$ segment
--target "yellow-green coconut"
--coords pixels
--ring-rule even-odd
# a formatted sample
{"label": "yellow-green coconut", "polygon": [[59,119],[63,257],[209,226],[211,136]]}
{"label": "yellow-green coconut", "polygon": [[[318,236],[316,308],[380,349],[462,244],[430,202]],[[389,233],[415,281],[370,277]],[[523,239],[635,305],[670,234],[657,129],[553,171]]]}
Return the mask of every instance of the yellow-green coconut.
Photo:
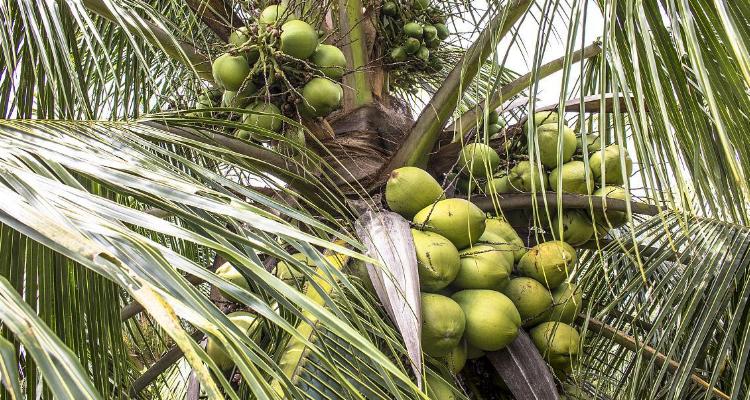
{"label": "yellow-green coconut", "polygon": [[[242,274],[233,266],[227,262],[217,268],[215,272],[217,276],[229,281],[238,286],[250,292],[250,285]],[[239,302],[239,301],[222,290],[220,290],[221,294],[230,301]]]}
{"label": "yellow-green coconut", "polygon": [[392,171],[386,184],[385,193],[386,201],[390,209],[408,219],[411,219],[419,211],[431,205],[444,197],[444,193],[439,183],[428,173],[422,169],[414,167],[402,167]]}
{"label": "yellow-green coconut", "polygon": [[502,284],[505,279],[510,275],[513,267],[513,259],[508,257],[509,252],[500,250],[493,245],[485,244],[479,244],[463,250],[459,253],[460,257],[460,267],[453,281],[452,286],[459,289],[495,289]]}
{"label": "yellow-green coconut", "polygon": [[[593,218],[596,224],[600,226],[615,228],[622,226],[627,222],[627,215],[626,211],[615,211],[609,210],[607,205],[605,204],[604,212],[598,210],[593,213]],[[624,188],[617,186],[605,186],[593,192],[593,195],[603,197],[606,199],[615,199],[625,201],[627,198],[627,193]],[[598,231],[601,228],[597,228]]]}
{"label": "yellow-green coconut", "polygon": [[504,219],[500,217],[486,218],[486,226],[485,231],[479,241],[494,244],[506,244],[509,246],[502,246],[501,249],[505,250],[509,249],[513,251],[513,261],[518,262],[527,250],[524,242],[512,226]]}
{"label": "yellow-green coconut", "polygon": [[594,232],[594,226],[592,222],[584,211],[568,209],[563,211],[560,219],[555,213],[551,226],[551,230],[556,233],[555,238],[563,241],[573,246],[578,246],[583,244],[592,239]]}
{"label": "yellow-green coconut", "polygon": [[459,291],[451,297],[459,304],[465,315],[465,336],[468,344],[484,351],[496,351],[505,347],[517,337],[519,328],[521,324],[521,318],[516,308],[511,300],[503,294],[493,290],[472,289]]}
{"label": "yellow-green coconut", "polygon": [[460,261],[458,251],[452,242],[437,233],[412,229],[411,231],[414,242],[418,265],[418,271],[421,290],[428,292],[435,292],[444,288],[454,281],[460,269]]}
{"label": "yellow-green coconut", "polygon": [[439,359],[441,361],[445,364],[449,371],[454,374],[458,374],[462,370],[466,363],[467,359],[467,347],[466,342],[463,340],[455,347],[445,356]]}
{"label": "yellow-green coconut", "polygon": [[304,108],[303,112],[308,115],[316,117],[324,117],[340,107],[343,96],[343,91],[340,85],[337,83],[325,78],[315,77],[303,86],[302,90],[303,104]]}
{"label": "yellow-green coconut", "polygon": [[[604,184],[617,185],[623,185],[625,180],[629,177],[632,171],[632,161],[626,149],[620,145],[610,145],[591,154],[589,161],[590,166],[597,183],[601,182],[603,176]],[[621,156],[624,159],[625,169],[623,172],[621,161]]]}
{"label": "yellow-green coconut", "polygon": [[537,245],[531,248],[521,259],[518,264],[518,268],[521,274],[534,279],[545,285],[549,289],[553,289],[560,285],[568,276],[575,266],[577,259],[575,250],[567,243],[560,241],[549,241]]}
{"label": "yellow-green coconut", "polygon": [[549,314],[549,321],[556,321],[568,324],[572,324],[580,311],[582,306],[582,291],[578,289],[576,285],[568,282],[565,282],[552,291],[553,302],[553,306]]}
{"label": "yellow-green coconut", "polygon": [[336,46],[325,44],[320,44],[310,58],[313,63],[320,69],[323,74],[329,78],[336,80],[340,79],[343,75],[347,66],[345,56],[341,50]]}
{"label": "yellow-green coconut", "polygon": [[228,53],[224,53],[215,60],[212,65],[212,73],[216,82],[227,90],[233,91],[237,91],[250,73],[250,67],[245,57],[241,55],[232,55]]}
{"label": "yellow-green coconut", "polygon": [[438,201],[433,205],[429,205],[417,213],[413,219],[413,223],[420,229],[437,233],[449,239],[459,250],[467,247],[479,239],[485,229],[485,215],[476,205],[464,199],[452,198]]}
{"label": "yellow-green coconut", "polygon": [[559,131],[557,123],[553,124],[547,124],[539,126],[536,131],[538,141],[540,162],[548,168],[554,168],[558,166],[558,154],[562,154],[562,162],[564,163],[570,160],[576,149],[576,139],[574,131],[567,126],[563,126],[562,133],[562,143],[558,151],[558,145]]}
{"label": "yellow-green coconut", "polygon": [[[234,363],[222,343],[213,338],[209,337],[206,347],[206,351],[208,355],[217,365],[222,370],[227,370],[233,367]],[[228,314],[227,316],[231,322],[235,324],[240,330],[249,336],[253,336],[259,325],[254,314],[246,312],[239,311]]]}
{"label": "yellow-green coconut", "polygon": [[517,192],[532,192],[532,187],[535,192],[543,192],[547,183],[547,177],[543,170],[540,172],[537,166],[532,166],[529,161],[521,161],[508,172],[508,180],[510,188]]}
{"label": "yellow-green coconut", "polygon": [[483,178],[492,175],[493,171],[499,166],[500,159],[496,151],[489,146],[483,143],[471,143],[464,146],[459,154],[459,158],[458,165],[460,170],[465,174]]}
{"label": "yellow-green coconut", "polygon": [[312,26],[305,22],[300,20],[286,21],[281,27],[280,44],[280,50],[285,54],[300,59],[306,59],[314,53],[319,44],[317,31]]}
{"label": "yellow-green coconut", "polygon": [[428,374],[425,381],[426,391],[429,399],[434,400],[456,400],[459,398],[455,393],[453,388],[447,383],[441,379],[435,376]]}
{"label": "yellow-green coconut", "polygon": [[510,282],[504,287],[503,292],[514,304],[519,313],[524,326],[533,326],[545,320],[553,302],[552,294],[540,283],[533,279],[525,277],[518,277],[510,280]]}
{"label": "yellow-green coconut", "polygon": [[421,307],[422,323],[421,342],[423,351],[427,354],[433,357],[445,357],[452,349],[458,345],[465,330],[466,322],[464,313],[458,303],[449,297],[436,294],[426,293],[421,293]]}
{"label": "yellow-green coconut", "polygon": [[[549,175],[549,187],[556,192],[560,192],[586,194],[590,194],[594,187],[594,181],[593,176],[582,161],[569,161],[561,166],[553,169]],[[561,174],[562,178],[562,184],[560,187],[558,181]]]}
{"label": "yellow-green coconut", "polygon": [[580,350],[580,336],[577,330],[571,326],[564,323],[556,322],[545,322],[532,329],[530,335],[535,345],[543,356],[554,369],[565,371],[570,370],[578,355]]}
{"label": "yellow-green coconut", "polygon": [[535,126],[539,126],[549,124],[557,124],[560,118],[559,114],[555,111],[541,111],[543,112],[538,112],[533,115],[534,121]]}

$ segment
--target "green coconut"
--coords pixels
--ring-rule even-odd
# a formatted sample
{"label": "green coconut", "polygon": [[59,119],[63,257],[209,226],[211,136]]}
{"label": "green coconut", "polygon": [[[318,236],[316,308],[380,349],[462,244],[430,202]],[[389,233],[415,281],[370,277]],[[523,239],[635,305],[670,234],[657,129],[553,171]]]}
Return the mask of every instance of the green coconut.
{"label": "green coconut", "polygon": [[[206,346],[206,352],[211,359],[215,362],[220,369],[226,371],[233,367],[234,363],[225,348],[223,344],[211,337],[208,338]],[[237,326],[239,330],[249,336],[253,336],[259,325],[256,318],[253,314],[246,312],[238,311],[227,315],[228,319]]]}
{"label": "green coconut", "polygon": [[570,325],[559,322],[545,322],[532,329],[530,333],[531,338],[535,345],[543,356],[554,369],[565,371],[570,370],[579,353],[580,343],[580,337],[578,331]]}
{"label": "green coconut", "polygon": [[257,90],[254,83],[247,81],[245,90],[240,92],[225,90],[222,96],[222,107],[237,108],[244,108],[250,103],[251,99],[251,95]]}
{"label": "green coconut", "polygon": [[288,11],[287,6],[283,4],[276,5],[271,5],[265,8],[260,14],[258,20],[260,26],[264,26],[276,24],[278,22],[288,21],[295,20],[296,16],[292,13]]}
{"label": "green coconut", "polygon": [[416,53],[416,57],[421,60],[426,62],[429,60],[430,52],[428,48],[422,45]]}
{"label": "green coconut", "polygon": [[[540,162],[548,168],[554,168],[558,166],[558,142],[559,132],[557,123],[550,123],[539,126],[536,131],[538,141],[539,149]],[[561,151],[562,155],[562,162],[564,163],[570,160],[576,149],[576,139],[574,131],[567,126],[563,126]]]}
{"label": "green coconut", "polygon": [[346,66],[346,59],[342,51],[336,46],[325,44],[320,44],[310,58],[313,63],[319,68],[324,75],[332,79],[337,80],[343,76]]}
{"label": "green coconut", "polygon": [[485,187],[485,191],[488,195],[496,193],[498,194],[509,193],[513,192],[512,188],[511,188],[508,175],[503,175],[501,176],[495,176],[488,181]]}
{"label": "green coconut", "polygon": [[[246,110],[253,112],[251,113],[244,114],[243,123],[253,126],[257,128],[278,133],[282,127],[281,111],[274,103],[266,103],[256,102],[246,107]],[[255,132],[245,131],[251,134],[256,134],[263,137],[263,132]]]}
{"label": "green coconut", "polygon": [[384,3],[381,10],[383,14],[390,16],[394,16],[398,15],[398,7],[396,3],[392,1],[389,1]]}
{"label": "green coconut", "polygon": [[421,293],[421,303],[422,327],[421,338],[422,348],[425,353],[433,357],[443,357],[449,354],[452,349],[458,345],[464,332],[466,324],[466,320],[462,309],[457,302],[448,297],[436,294],[426,293]]}
{"label": "green coconut", "polygon": [[437,31],[437,35],[440,40],[444,40],[448,38],[450,34],[450,32],[446,25],[442,23],[438,23],[434,25],[434,26]]}
{"label": "green coconut", "polygon": [[565,282],[552,291],[553,306],[549,313],[548,320],[562,322],[568,324],[572,324],[575,320],[582,307],[582,291],[578,290],[577,286],[569,282]]}
{"label": "green coconut", "polygon": [[[569,161],[561,166],[553,169],[549,175],[549,184],[551,189],[555,191],[560,191],[570,193],[590,194],[594,187],[594,182],[593,175],[588,170],[583,161]],[[558,185],[558,178],[561,173],[562,177],[562,191]]]}
{"label": "green coconut", "polygon": [[[593,224],[585,212],[577,210],[563,210],[561,218],[556,215],[553,218],[551,227],[552,231],[557,233],[555,237],[573,246],[579,246],[591,240],[594,234],[594,228]],[[560,232],[560,222],[562,222],[562,229]]]}
{"label": "green coconut", "polygon": [[312,26],[305,22],[300,20],[293,20],[284,23],[281,27],[280,44],[280,50],[287,55],[300,59],[306,59],[314,53],[319,44],[317,31]]}
{"label": "green coconut", "polygon": [[441,379],[433,375],[428,374],[425,381],[426,391],[429,399],[434,400],[457,400],[458,396],[456,395],[452,386]]}
{"label": "green coconut", "polygon": [[227,90],[234,91],[238,90],[250,72],[250,67],[245,57],[240,55],[234,56],[228,53],[224,53],[215,60],[212,65],[212,73],[214,78],[217,83]]}
{"label": "green coconut", "polygon": [[[440,47],[441,41],[439,38],[435,37],[429,39],[425,39],[425,44],[428,49],[436,49]],[[436,63],[437,59],[433,57],[430,61],[432,65],[433,65],[437,68],[440,64]]]}
{"label": "green coconut", "polygon": [[438,39],[438,32],[435,26],[431,25],[425,25],[423,28],[423,35],[426,40],[429,40]]}
{"label": "green coconut", "polygon": [[404,25],[404,32],[407,36],[416,38],[420,40],[423,36],[424,31],[422,25],[416,22],[409,22]]}
{"label": "green coconut", "polygon": [[396,47],[391,51],[390,56],[393,60],[399,62],[407,60],[408,54],[404,47],[400,46]]}
{"label": "green coconut", "polygon": [[403,47],[408,54],[414,54],[419,50],[422,45],[421,41],[419,39],[411,37],[408,37],[405,41]]}
{"label": "green coconut", "polygon": [[[601,141],[599,135],[590,134],[586,135],[587,143],[587,154],[595,151],[599,151],[601,147]],[[583,152],[583,135],[581,136],[577,136],[576,143],[577,149]]]}
{"label": "green coconut", "polygon": [[560,241],[549,241],[537,245],[531,248],[519,261],[518,266],[521,275],[535,279],[543,284],[549,289],[553,289],[560,285],[568,276],[575,266],[577,259],[575,250],[567,243]]}
{"label": "green coconut", "polygon": [[251,37],[247,27],[243,26],[231,32],[228,40],[230,44],[236,47],[240,46],[247,42]]}
{"label": "green coconut", "polygon": [[343,92],[341,86],[337,83],[325,78],[315,77],[310,80],[302,89],[302,94],[304,102],[304,109],[306,114],[317,117],[324,117],[340,107],[343,96]]}
{"label": "green coconut", "polygon": [[433,204],[444,197],[444,192],[440,185],[429,173],[422,169],[415,167],[402,167],[392,171],[386,184],[385,193],[385,198],[389,208],[393,211],[401,215],[405,218],[410,219],[421,210]]}
{"label": "green coconut", "polygon": [[438,360],[442,361],[451,372],[453,374],[458,374],[462,370],[466,363],[467,359],[467,347],[466,342],[463,340],[455,347],[445,356]]}
{"label": "green coconut", "polygon": [[532,187],[535,192],[544,192],[548,177],[535,166],[532,168],[530,161],[522,161],[509,170],[508,177],[510,186],[514,191],[521,192],[532,192]]}
{"label": "green coconut", "polygon": [[493,148],[483,143],[471,143],[464,146],[459,154],[459,159],[458,164],[459,168],[463,173],[482,178],[492,175],[492,172],[496,169],[500,162],[500,158]]}
{"label": "green coconut", "polygon": [[465,315],[465,330],[464,334],[468,344],[484,351],[496,351],[502,349],[514,340],[518,334],[518,330],[521,325],[521,318],[512,301],[503,294],[493,290],[480,290],[463,290],[456,293],[451,297],[459,304]]}
{"label": "green coconut", "polygon": [[[282,260],[277,262],[275,274],[280,279],[288,283],[293,283],[298,282],[305,278],[305,274],[285,261]],[[305,255],[301,253],[296,253],[291,255],[291,257],[309,267],[314,268],[316,267],[315,263]]]}
{"label": "green coconut", "polygon": [[[245,277],[233,266],[227,262],[220,266],[216,269],[215,274],[220,277],[231,282],[236,285],[248,291],[251,290],[250,286]],[[227,293],[221,290],[220,289],[221,294],[226,298],[231,301],[240,303],[240,301],[231,296]]]}
{"label": "green coconut", "polygon": [[[195,108],[199,110],[204,110],[209,109],[214,107],[214,105],[210,95],[207,93],[202,93],[197,99]],[[191,114],[203,117],[211,117],[211,111],[199,111]]]}
{"label": "green coconut", "polygon": [[456,192],[466,194],[474,193],[479,186],[477,180],[473,177],[467,176],[462,174],[458,176],[456,183]]}
{"label": "green coconut", "polygon": [[485,229],[485,215],[476,205],[464,199],[452,198],[438,201],[434,204],[425,207],[414,216],[413,222],[418,228],[440,234],[448,239],[459,249],[465,248],[477,241]]}
{"label": "green coconut", "polygon": [[512,253],[499,250],[494,246],[489,244],[485,245],[480,244],[463,250],[459,253],[460,257],[460,268],[452,284],[453,287],[460,289],[496,289],[510,274],[513,267],[513,261],[506,256]]}
{"label": "green coconut", "polygon": [[[626,149],[620,145],[610,145],[591,154],[589,161],[590,166],[597,183],[602,182],[602,176],[605,184],[618,185],[623,185],[625,180],[629,177],[632,172],[632,162]],[[624,159],[626,171],[622,171],[621,158],[621,154]]]}
{"label": "green coconut", "polygon": [[411,231],[414,242],[418,265],[418,272],[420,280],[420,287],[422,291],[429,292],[435,292],[448,286],[456,277],[459,272],[461,264],[458,251],[450,241],[437,233],[412,229]]}
{"label": "green coconut", "polygon": [[541,112],[538,112],[533,115],[534,121],[534,125],[538,127],[542,125],[549,124],[557,124],[560,118],[559,114],[555,111],[545,111]]}
{"label": "green coconut", "polygon": [[547,313],[550,309],[553,303],[553,299],[551,293],[540,283],[533,279],[525,277],[512,278],[502,291],[514,304],[520,315],[523,322],[523,326],[533,326],[543,321],[547,318]]}
{"label": "green coconut", "polygon": [[504,240],[504,243],[509,243],[508,247],[512,250],[514,261],[518,262],[527,250],[524,242],[509,222],[500,217],[486,218],[486,226],[483,236],[485,239],[483,241],[481,236],[479,242],[499,243],[497,241],[487,240],[492,238],[491,236],[485,237],[484,235],[491,235],[493,234]]}
{"label": "green coconut", "polygon": [[414,9],[420,11],[424,11],[428,9],[430,4],[429,0],[413,0],[413,5]]}
{"label": "green coconut", "polygon": [[[626,211],[611,211],[606,209],[606,203],[604,212],[598,210],[593,212],[593,218],[596,224],[611,228],[616,228],[624,225],[627,221],[627,215]],[[593,195],[612,199],[623,200],[623,201],[627,199],[627,193],[624,188],[617,186],[605,186],[593,192]]]}

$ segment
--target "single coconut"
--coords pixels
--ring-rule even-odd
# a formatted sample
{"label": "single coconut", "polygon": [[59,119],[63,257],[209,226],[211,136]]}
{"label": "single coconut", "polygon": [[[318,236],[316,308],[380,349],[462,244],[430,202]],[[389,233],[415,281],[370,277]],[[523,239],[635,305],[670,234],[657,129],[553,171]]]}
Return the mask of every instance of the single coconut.
{"label": "single coconut", "polygon": [[459,344],[450,351],[446,356],[438,359],[443,362],[450,371],[454,374],[458,374],[462,370],[466,363],[467,357],[467,347],[466,343],[463,339]]}
{"label": "single coconut", "polygon": [[[589,241],[594,236],[594,226],[586,213],[579,210],[563,210],[561,218],[555,215],[552,221],[551,227],[552,231],[557,233],[554,237],[573,246],[579,246]],[[562,227],[560,224],[562,221]]]}
{"label": "single coconut", "polygon": [[[617,228],[623,225],[627,222],[627,215],[626,211],[613,211],[607,210],[607,206],[605,202],[604,207],[604,212],[597,210],[593,212],[593,218],[596,224],[605,227]],[[624,202],[627,198],[627,193],[624,188],[617,186],[605,186],[593,192],[593,195],[611,199],[623,200]],[[601,230],[598,227],[597,230]]]}
{"label": "single coconut", "polygon": [[241,92],[225,90],[222,96],[222,106],[230,108],[245,108],[249,104],[251,100],[251,96],[257,89],[255,85],[251,81],[247,81],[244,88]]}
{"label": "single coconut", "polygon": [[434,25],[434,26],[437,31],[437,35],[440,40],[444,40],[448,38],[450,34],[450,32],[445,24],[441,23],[438,23]]}
{"label": "single coconut", "polygon": [[[491,218],[487,218],[486,223],[485,234],[494,234],[501,238],[510,245],[510,249],[513,251],[513,257],[515,262],[518,262],[527,250],[524,242],[509,222],[500,217],[495,217]],[[480,242],[486,242],[493,243],[492,240],[483,240],[480,237]],[[491,237],[486,238],[491,239]]]}
{"label": "single coconut", "polygon": [[510,260],[506,256],[510,252],[504,252],[491,245],[476,245],[460,252],[460,268],[451,286],[461,289],[494,289],[500,285],[511,273],[513,266],[512,257]]}
{"label": "single coconut", "polygon": [[326,78],[315,77],[303,86],[302,93],[306,112],[314,116],[319,117],[325,116],[340,107],[343,96],[343,92],[340,85]]}
{"label": "single coconut", "polygon": [[415,9],[419,11],[423,11],[427,10],[430,4],[429,0],[413,0],[412,4],[414,8]]}
{"label": "single coconut", "polygon": [[336,46],[324,44],[320,44],[310,58],[313,63],[319,68],[324,75],[332,79],[337,80],[343,76],[346,66],[346,59],[342,51]]}
{"label": "single coconut", "polygon": [[510,186],[514,191],[521,192],[544,192],[547,180],[547,175],[536,166],[532,166],[529,161],[522,161],[509,170],[508,177]]}
{"label": "single coconut", "polygon": [[[601,182],[602,178],[606,184],[619,185],[623,185],[626,178],[629,178],[632,171],[632,161],[626,149],[620,145],[610,145],[591,154],[589,161],[590,167],[597,182]],[[625,171],[622,170],[621,155],[624,159],[625,167]]]}
{"label": "single coconut", "polygon": [[228,53],[224,53],[215,60],[212,65],[212,73],[216,82],[227,90],[234,91],[238,90],[250,72],[250,67],[245,57],[240,55],[234,56]]}
{"label": "single coconut", "polygon": [[496,193],[498,194],[509,193],[513,192],[512,188],[511,188],[508,175],[503,175],[501,176],[495,176],[488,181],[485,188],[485,192],[489,195]]}
{"label": "single coconut", "polygon": [[393,60],[399,62],[404,61],[406,60],[408,56],[407,52],[404,47],[399,46],[391,50],[390,56]]}
{"label": "single coconut", "polygon": [[408,54],[414,54],[420,49],[421,45],[422,45],[420,40],[416,38],[410,37],[409,37],[405,40],[403,48],[405,49]]}
{"label": "single coconut", "polygon": [[566,371],[571,369],[573,363],[579,354],[580,338],[578,331],[571,326],[564,323],[556,322],[545,322],[530,330],[530,335],[532,340],[540,352],[554,369]]}
{"label": "single coconut", "polygon": [[[195,108],[199,110],[204,110],[209,109],[214,107],[214,105],[210,95],[207,93],[203,93],[198,96]],[[205,117],[207,118],[211,116],[211,111],[201,111],[192,113],[193,114],[201,117]]]}
{"label": "single coconut", "polygon": [[476,192],[476,189],[478,189],[479,185],[476,179],[462,174],[458,176],[456,183],[456,191],[459,193],[468,194]]}
{"label": "single coconut", "polygon": [[574,267],[577,260],[576,251],[568,244],[561,241],[549,241],[537,245],[531,248],[519,261],[518,266],[521,275],[535,279],[544,284],[548,289],[553,289],[560,285],[568,276]]}
{"label": "single coconut", "polygon": [[459,272],[461,263],[458,252],[454,245],[447,239],[436,233],[412,229],[411,231],[414,242],[418,265],[418,271],[421,290],[428,292],[435,292],[444,288],[450,284],[456,277]]}
{"label": "single coconut", "polygon": [[437,39],[438,37],[438,32],[435,26],[431,25],[425,25],[423,28],[423,35],[425,39],[429,41],[430,40]]}
{"label": "single coconut", "polygon": [[579,150],[583,153],[591,153],[595,151],[599,151],[601,148],[601,141],[599,135],[589,134],[590,135],[585,135],[586,139],[586,151],[584,151],[583,146],[583,135],[577,136],[576,141],[576,145],[578,150]]}
{"label": "single coconut", "polygon": [[458,396],[455,394],[454,390],[451,385],[447,383],[443,380],[435,376],[428,374],[425,381],[426,392],[429,399],[434,400],[457,400]]}
{"label": "single coconut", "polygon": [[416,57],[421,60],[426,62],[429,58],[430,54],[430,52],[428,48],[424,46],[421,46],[419,50],[416,53]]}
{"label": "single coconut", "polygon": [[515,305],[520,315],[523,322],[523,326],[533,326],[545,320],[553,302],[552,294],[540,283],[533,279],[525,277],[512,278],[502,291]]}
{"label": "single coconut", "polygon": [[[233,266],[227,262],[217,268],[215,272],[216,275],[248,291],[252,290],[251,289],[249,284],[245,277]],[[235,302],[240,303],[240,301],[231,296],[227,293],[220,289],[221,294],[226,298],[231,301]]]}
{"label": "single coconut", "polygon": [[231,32],[228,40],[231,45],[237,47],[242,45],[250,39],[250,34],[247,27],[243,26]]}
{"label": "single coconut", "polygon": [[392,1],[389,1],[384,3],[381,9],[382,13],[389,16],[394,16],[398,15],[398,7],[396,3]]}
{"label": "single coconut", "polygon": [[559,131],[558,126],[555,122],[554,124],[545,124],[538,127],[536,131],[540,160],[542,164],[549,168],[554,168],[558,166],[558,154],[562,153],[562,162],[564,163],[570,160],[576,149],[576,140],[574,131],[567,126],[563,126],[562,137],[562,144],[558,152],[558,146]]}
{"label": "single coconut", "polygon": [[296,18],[293,13],[289,12],[286,5],[282,4],[276,5],[271,5],[265,8],[260,14],[258,20],[260,26],[263,27],[269,25],[277,24],[279,22],[295,20]]}
{"label": "single coconut", "polygon": [[459,249],[465,248],[477,241],[485,229],[485,216],[481,209],[474,204],[464,199],[452,198],[439,201],[422,209],[413,217],[413,222],[418,228],[440,234],[448,239]]}
{"label": "single coconut", "polygon": [[433,357],[442,357],[447,355],[452,349],[458,345],[464,332],[466,324],[466,320],[462,309],[457,302],[448,297],[436,294],[426,293],[421,293],[422,328],[421,337],[422,348],[425,353]]}
{"label": "single coconut", "polygon": [[459,304],[465,315],[465,336],[468,344],[484,351],[496,351],[502,349],[515,339],[518,334],[518,330],[521,325],[521,318],[512,301],[501,293],[491,290],[483,290],[463,290],[456,293],[451,297]]}
{"label": "single coconut", "polygon": [[404,32],[407,36],[412,37],[419,39],[422,38],[423,34],[423,29],[422,25],[416,22],[410,22],[404,25]]}
{"label": "single coconut", "polygon": [[444,197],[444,193],[440,185],[429,173],[422,169],[414,167],[402,167],[392,171],[386,184],[385,193],[385,198],[389,208],[393,211],[401,215],[405,218],[410,219],[419,211],[433,204]]}
{"label": "single coconut", "polygon": [[[583,161],[569,161],[561,166],[553,169],[549,175],[549,184],[551,189],[557,192],[561,192],[585,194],[590,194],[594,187],[594,180],[592,175],[588,170]],[[558,187],[558,180],[561,175],[562,179],[562,187]]]}
{"label": "single coconut", "polygon": [[534,125],[538,127],[542,125],[549,124],[557,124],[560,118],[559,114],[554,111],[545,111],[541,112],[538,112],[533,115],[534,121]]}
{"label": "single coconut", "polygon": [[576,285],[568,282],[565,282],[552,291],[553,306],[549,313],[548,321],[556,321],[568,324],[572,324],[582,307],[582,291],[578,289]]}
{"label": "single coconut", "polygon": [[312,55],[318,46],[318,35],[316,30],[311,26],[305,22],[300,20],[294,20],[284,23],[281,28],[280,45],[280,50],[287,55],[300,59],[306,59]]}
{"label": "single coconut", "polygon": [[[226,371],[233,367],[234,363],[225,348],[223,344],[213,338],[209,337],[206,346],[206,352],[211,359],[215,362],[220,369]],[[253,314],[246,312],[238,311],[227,315],[228,319],[237,326],[237,328],[248,336],[252,336],[257,329],[259,325],[256,318]]]}
{"label": "single coconut", "polygon": [[[298,269],[298,268],[291,265],[285,261],[282,260],[277,262],[276,267],[276,276],[280,279],[288,283],[292,283],[299,282],[305,278],[305,274]],[[312,260],[302,253],[296,253],[291,255],[292,258],[300,262],[308,267],[313,268],[317,265]]]}
{"label": "single coconut", "polygon": [[[244,114],[243,123],[253,126],[259,129],[278,133],[282,127],[281,111],[274,103],[266,103],[256,102],[245,108],[252,113]],[[264,132],[260,131],[255,132],[245,131],[251,134],[256,134],[260,136],[264,136]]]}
{"label": "single coconut", "polygon": [[493,148],[483,143],[470,143],[463,147],[459,155],[458,166],[463,173],[468,174],[482,178],[493,175],[491,174],[498,166],[500,162],[500,158]]}

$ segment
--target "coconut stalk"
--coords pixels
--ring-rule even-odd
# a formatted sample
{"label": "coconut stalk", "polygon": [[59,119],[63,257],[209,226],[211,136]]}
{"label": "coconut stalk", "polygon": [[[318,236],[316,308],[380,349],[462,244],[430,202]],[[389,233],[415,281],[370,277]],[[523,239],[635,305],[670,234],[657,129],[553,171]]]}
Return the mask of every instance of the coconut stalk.
{"label": "coconut stalk", "polygon": [[556,388],[555,381],[548,366],[524,329],[519,329],[517,338],[506,347],[496,352],[490,352],[486,354],[491,363],[513,394],[517,400],[554,400],[560,398]]}

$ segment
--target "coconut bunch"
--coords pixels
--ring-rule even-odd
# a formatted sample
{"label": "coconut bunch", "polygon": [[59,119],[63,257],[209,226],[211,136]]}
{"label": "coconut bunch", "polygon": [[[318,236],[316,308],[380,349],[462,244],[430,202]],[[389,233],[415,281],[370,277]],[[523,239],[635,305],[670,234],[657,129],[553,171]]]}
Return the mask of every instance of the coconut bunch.
{"label": "coconut bunch", "polygon": [[[576,261],[575,251],[570,245],[558,241],[543,243],[527,251],[522,240],[510,224],[502,218],[489,217],[473,203],[461,198],[445,198],[440,184],[424,170],[412,167],[403,167],[393,171],[386,185],[385,198],[389,208],[413,222],[412,235],[415,247],[421,291],[422,327],[422,347],[429,360],[444,371],[456,374],[461,371],[467,360],[481,357],[487,352],[500,350],[513,341],[521,328],[528,328],[539,348],[553,366],[563,366],[563,360],[570,360],[578,354],[578,337],[570,325],[580,306],[580,296],[570,301],[576,286],[565,282]],[[548,336],[550,340],[543,341],[536,339]]]}
{"label": "coconut bunch", "polygon": [[[248,21],[248,25],[235,31],[230,35],[228,51],[222,54],[213,61],[212,70],[215,81],[223,90],[220,101],[214,96],[207,94],[198,99],[200,107],[206,108],[220,105],[224,107],[246,109],[241,122],[256,127],[254,131],[239,129],[235,133],[239,138],[265,141],[285,131],[284,117],[294,120],[323,117],[340,107],[343,91],[339,81],[345,72],[346,60],[342,51],[333,45],[321,43],[319,32],[309,23],[302,20],[283,4],[269,5]],[[298,129],[289,126],[292,135],[298,135]]]}

